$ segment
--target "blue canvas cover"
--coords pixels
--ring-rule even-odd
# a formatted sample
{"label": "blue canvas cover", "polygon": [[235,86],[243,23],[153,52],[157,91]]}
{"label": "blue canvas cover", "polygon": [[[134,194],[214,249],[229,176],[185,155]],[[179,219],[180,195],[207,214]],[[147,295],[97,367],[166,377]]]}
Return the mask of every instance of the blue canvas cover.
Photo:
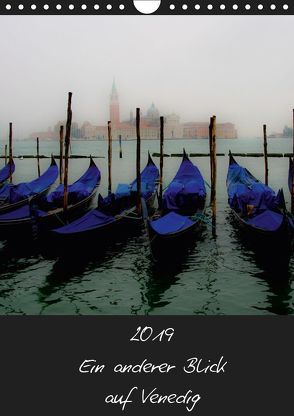
{"label": "blue canvas cover", "polygon": [[206,194],[205,182],[198,168],[184,155],[182,162],[176,175],[166,190],[163,196],[163,209],[166,211],[188,211],[195,212],[199,204],[205,200]]}
{"label": "blue canvas cover", "polygon": [[271,188],[260,182],[245,168],[236,163],[230,163],[227,178],[227,182],[228,200],[230,207],[243,215],[246,215],[248,210],[248,205],[252,206],[251,210],[251,214],[258,213],[264,210],[269,209],[274,210],[278,208],[278,203],[276,194]]}
{"label": "blue canvas cover", "polygon": [[[0,184],[4,182],[9,178],[10,174],[10,163],[7,163],[0,171]],[[15,169],[15,165],[13,159],[11,162],[11,173],[14,173]]]}
{"label": "blue canvas cover", "polygon": [[180,215],[172,211],[160,218],[156,220],[149,222],[152,228],[157,234],[165,235],[181,231],[185,229],[190,227],[192,225],[196,223],[186,216]]}
{"label": "blue canvas cover", "polygon": [[89,231],[110,223],[116,220],[114,217],[103,213],[97,209],[93,209],[86,214],[80,218],[69,224],[54,230],[53,231],[59,234],[76,234]]}
{"label": "blue canvas cover", "polygon": [[[0,214],[0,221],[1,222],[23,219],[28,219],[33,216],[38,216],[40,217],[48,215],[48,211],[62,205],[63,201],[63,193],[60,195],[58,190],[63,189],[63,184],[62,186],[58,186],[56,190],[47,196],[43,196],[43,199],[36,199],[34,205],[30,204],[27,204],[8,213]],[[90,166],[80,179],[73,184],[69,186],[69,202],[72,203],[74,201],[78,202],[91,194],[94,189],[100,181],[100,172],[96,165],[91,162]],[[85,190],[83,190],[82,185],[85,185]],[[55,194],[53,198],[51,194]]]}
{"label": "blue canvas cover", "polygon": [[268,230],[269,231],[274,231],[278,230],[281,226],[283,222],[284,216],[281,214],[273,211],[267,210],[266,210],[260,214],[248,219],[247,222],[254,227]]}
{"label": "blue canvas cover", "polygon": [[58,168],[53,158],[50,167],[38,178],[30,182],[21,183],[16,185],[9,184],[5,184],[0,190],[0,199],[2,203],[12,204],[36,195],[43,192],[47,189],[54,183],[57,178],[58,174]]}
{"label": "blue canvas cover", "polygon": [[227,177],[227,182],[228,200],[230,207],[238,213],[250,226],[264,230],[273,232],[279,229],[283,222],[284,215],[281,213],[280,208],[283,209],[285,204],[282,190],[276,195],[272,189],[259,181],[246,169],[239,165],[230,154],[230,162]]}
{"label": "blue canvas cover", "polygon": [[[72,184],[68,186],[68,204],[74,204],[90,196],[99,183],[101,178],[101,174],[100,171],[96,165],[91,159],[90,165],[86,172],[76,181]],[[57,208],[62,206],[64,197],[64,185],[60,184],[57,188],[46,197],[46,202],[49,209]]]}
{"label": "blue canvas cover", "polygon": [[[159,175],[159,171],[149,155],[149,158],[148,163],[141,173],[141,192],[143,199],[147,199],[153,194],[157,187],[158,183]],[[131,192],[136,192],[137,190],[137,181],[135,180],[131,183],[130,188],[131,186]]]}
{"label": "blue canvas cover", "polygon": [[[92,210],[80,218],[67,225],[54,230],[52,231],[58,234],[72,234],[86,232],[90,230],[97,229],[116,220],[115,215],[118,215],[124,211],[131,208],[135,205],[135,195],[133,191],[136,186],[136,181],[134,181],[129,185],[120,184],[118,187],[118,193],[113,193],[104,198],[100,194],[98,200],[98,208]],[[143,185],[144,193],[142,190],[142,197],[147,198],[156,190],[159,173],[158,169],[153,162],[150,156],[148,162],[141,174],[141,180]]]}
{"label": "blue canvas cover", "polygon": [[30,208],[29,204],[26,204],[14,210],[1,214],[0,215],[0,223],[3,222],[9,222],[13,220],[17,220],[29,218],[31,214],[30,212]]}

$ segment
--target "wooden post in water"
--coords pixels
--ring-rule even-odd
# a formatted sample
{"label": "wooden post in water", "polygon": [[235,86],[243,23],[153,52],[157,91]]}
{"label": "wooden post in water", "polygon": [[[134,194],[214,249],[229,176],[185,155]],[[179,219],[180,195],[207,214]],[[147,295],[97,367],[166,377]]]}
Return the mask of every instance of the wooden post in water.
{"label": "wooden post in water", "polygon": [[119,157],[122,158],[122,137],[123,136],[119,135]]}
{"label": "wooden post in water", "polygon": [[13,157],[12,150],[12,124],[10,121],[9,126],[9,182],[12,183],[12,161]]}
{"label": "wooden post in water", "polygon": [[7,165],[7,144],[5,144],[5,165]]}
{"label": "wooden post in water", "polygon": [[40,161],[39,146],[39,137],[37,137],[37,165],[38,173],[38,177],[40,177]]}
{"label": "wooden post in water", "polygon": [[211,168],[211,194],[210,198],[212,214],[212,233],[213,237],[216,237],[216,188],[217,172],[216,149],[216,116],[212,116],[210,120],[209,133],[210,154]]}
{"label": "wooden post in water", "polygon": [[111,121],[108,121],[108,194],[111,194],[112,190],[112,175],[111,177],[112,169],[112,138],[111,125]]}
{"label": "wooden post in water", "polygon": [[68,94],[67,119],[66,125],[65,140],[65,151],[64,172],[64,202],[63,206],[65,218],[66,219],[68,204],[68,175],[69,157],[70,139],[71,129],[72,113],[71,106],[72,94],[70,91]]}
{"label": "wooden post in water", "polygon": [[163,171],[164,151],[164,117],[161,116],[160,119],[160,168],[159,187],[159,207],[161,210],[162,206],[163,186]]}
{"label": "wooden post in water", "polygon": [[63,170],[64,146],[64,126],[62,125],[61,124],[59,133],[60,141],[60,155],[59,168],[60,180],[60,184],[62,184],[63,180]]}
{"label": "wooden post in water", "polygon": [[264,145],[264,152],[265,170],[265,185],[268,185],[268,163],[267,146],[267,132],[266,125],[263,125],[263,129]]}
{"label": "wooden post in water", "polygon": [[137,209],[138,215],[141,215],[141,170],[140,166],[141,148],[140,126],[140,108],[136,108],[136,134],[137,138],[136,157],[136,174],[137,194]]}

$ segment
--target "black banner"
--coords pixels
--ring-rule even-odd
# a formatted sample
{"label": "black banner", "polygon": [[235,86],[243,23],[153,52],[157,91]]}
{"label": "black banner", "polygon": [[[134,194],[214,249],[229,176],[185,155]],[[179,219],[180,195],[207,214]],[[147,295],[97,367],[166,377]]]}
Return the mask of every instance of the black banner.
{"label": "black banner", "polygon": [[0,353],[1,361],[1,413],[7,415],[27,414],[84,415],[104,414],[115,415],[125,414],[130,415],[176,415],[195,414],[203,416],[220,415],[263,415],[272,416],[289,414],[293,405],[291,381],[294,369],[293,346],[293,318],[275,317],[61,317],[2,317],[0,321],[1,339]]}

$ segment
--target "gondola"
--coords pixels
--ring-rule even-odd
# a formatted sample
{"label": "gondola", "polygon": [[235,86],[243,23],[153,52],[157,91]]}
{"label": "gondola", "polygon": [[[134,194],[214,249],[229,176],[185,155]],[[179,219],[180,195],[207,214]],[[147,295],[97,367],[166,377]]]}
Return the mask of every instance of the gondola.
{"label": "gondola", "polygon": [[0,214],[6,213],[14,210],[30,202],[34,198],[40,195],[45,194],[49,191],[50,188],[57,178],[58,174],[58,167],[52,155],[51,159],[51,163],[49,167],[41,176],[34,180],[30,182],[26,182],[20,183],[16,185],[6,183],[0,190]]}
{"label": "gondola", "polygon": [[[98,206],[90,211],[80,218],[65,226],[52,230],[52,236],[60,241],[65,241],[76,243],[77,240],[83,240],[88,241],[94,239],[96,246],[104,244],[106,238],[108,241],[114,234],[120,235],[121,230],[129,229],[142,223],[142,217],[137,214],[137,209],[136,205],[137,197],[137,181],[135,180],[129,185],[119,184],[115,193],[112,193],[103,199],[100,194],[98,200]],[[148,209],[152,208],[156,194],[158,183],[159,172],[149,153],[147,165],[141,173],[141,196],[146,202]]]}
{"label": "gondola", "polygon": [[10,174],[13,174],[15,170],[15,164],[13,160],[11,162],[11,167],[9,161],[0,171],[0,187],[7,181],[10,176]]}
{"label": "gondola", "polygon": [[[177,250],[184,246],[189,241],[190,237],[193,237],[202,230],[206,201],[206,191],[204,179],[198,167],[192,163],[184,150],[182,162],[175,176],[163,194],[161,210],[160,208],[151,219],[147,217],[146,222],[151,249],[155,258],[161,258],[166,256],[170,256],[173,249]],[[148,213],[145,210],[145,219]]]}
{"label": "gondola", "polygon": [[226,184],[227,183],[228,201],[235,219],[240,228],[256,247],[265,251],[271,248],[279,251],[290,252],[292,243],[294,230],[294,225],[290,214],[287,211],[282,188],[277,193],[254,177],[248,170],[237,163],[230,151],[229,156],[229,165]]}
{"label": "gondola", "polygon": [[102,174],[91,157],[89,167],[83,175],[75,182],[68,187],[68,205],[66,214],[63,209],[64,189],[64,184],[59,185],[55,190],[48,195],[43,195],[12,211],[0,215],[0,234],[5,235],[7,230],[11,234],[12,232],[31,231],[33,225],[37,225],[37,230],[40,234],[65,223],[63,222],[72,220],[83,214],[89,207],[96,193]]}

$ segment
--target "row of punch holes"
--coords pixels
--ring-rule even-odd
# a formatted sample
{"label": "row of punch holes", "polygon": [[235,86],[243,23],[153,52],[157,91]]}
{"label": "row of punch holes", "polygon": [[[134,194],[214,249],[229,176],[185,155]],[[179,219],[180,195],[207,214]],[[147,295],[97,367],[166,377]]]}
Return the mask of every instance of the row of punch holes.
{"label": "row of punch holes", "polygon": [[[186,4],[178,5],[170,4],[169,7],[170,10],[176,10],[176,8],[182,8],[182,10],[187,10],[193,8],[196,10],[201,10],[201,5],[197,4],[189,6]],[[239,5],[235,4],[231,6],[226,6],[224,3],[218,6],[222,10],[228,9],[230,7],[234,10],[240,9]],[[215,10],[216,6],[211,5],[213,4],[209,4],[206,6],[202,6],[202,9],[206,7],[208,11],[209,10]],[[67,6],[62,6],[61,4],[56,4],[56,10],[65,10]],[[36,4],[32,4],[25,7],[32,10],[36,10],[37,8]],[[275,4],[271,4],[266,6],[272,10],[276,10],[277,6]],[[264,10],[265,7],[262,3],[256,6],[259,11]],[[45,10],[49,10],[50,7],[47,3],[40,7]],[[80,6],[80,10],[86,10],[90,8],[85,4]],[[24,4],[19,4],[17,7],[20,11],[25,9]],[[112,10],[113,6],[110,4],[108,4],[102,8],[106,8],[108,10]],[[125,8],[125,4],[121,4],[117,6],[122,12]],[[252,6],[249,4],[244,5],[245,10],[251,10]],[[102,6],[95,4],[93,7],[94,10],[99,10]],[[281,6],[284,10],[288,10],[290,5],[285,4]],[[6,4],[6,10],[12,10],[12,5],[10,4]],[[71,3],[68,7],[69,10],[74,10],[75,6]]]}

